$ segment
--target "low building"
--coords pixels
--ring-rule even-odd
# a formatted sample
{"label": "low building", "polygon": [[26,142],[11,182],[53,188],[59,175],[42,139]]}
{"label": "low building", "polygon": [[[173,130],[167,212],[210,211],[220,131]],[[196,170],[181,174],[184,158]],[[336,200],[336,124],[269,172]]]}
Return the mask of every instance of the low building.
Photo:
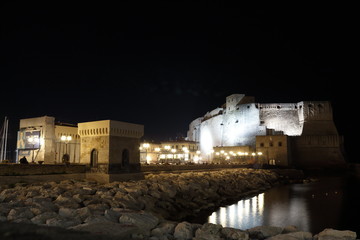
{"label": "low building", "polygon": [[142,164],[148,164],[171,163],[197,163],[202,161],[200,154],[199,147],[198,143],[193,141],[179,140],[175,140],[177,141],[173,141],[151,142],[143,141],[140,146],[140,160]]}
{"label": "low building", "polygon": [[140,156],[139,148],[140,140],[144,133],[144,129],[143,125],[111,120],[98,121],[79,123],[75,125],[60,123],[56,123],[54,117],[46,116],[33,118],[21,119],[18,133],[17,144],[17,163],[24,155],[30,163],[49,164],[84,164],[88,166],[90,172],[99,173],[117,173],[138,171],[140,168],[139,160]]}

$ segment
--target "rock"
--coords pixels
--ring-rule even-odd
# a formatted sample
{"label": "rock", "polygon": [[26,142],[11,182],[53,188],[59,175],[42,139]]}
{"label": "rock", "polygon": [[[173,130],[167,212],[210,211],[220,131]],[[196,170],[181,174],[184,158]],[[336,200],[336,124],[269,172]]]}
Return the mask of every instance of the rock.
{"label": "rock", "polygon": [[178,224],[177,225],[174,230],[174,236],[176,240],[190,240],[192,239],[194,234],[193,233],[193,229],[191,223],[185,221]]}
{"label": "rock", "polygon": [[71,197],[66,197],[62,195],[59,195],[54,202],[59,208],[62,207],[67,208],[71,208],[75,209],[80,207],[79,203],[74,199]]}
{"label": "rock", "polygon": [[351,231],[347,230],[339,231],[341,230],[335,230],[330,228],[326,228],[328,229],[325,229],[317,235],[318,239],[319,240],[355,240],[357,236],[356,232]]}
{"label": "rock", "polygon": [[285,226],[282,233],[283,234],[294,232],[295,232],[299,231],[297,227],[293,225],[288,225],[290,226]]}
{"label": "rock", "polygon": [[293,232],[284,234],[280,234],[269,238],[266,239],[268,240],[311,240],[313,239],[312,234],[313,233],[308,232],[304,232],[298,231],[300,232]]}
{"label": "rock", "polygon": [[58,213],[59,215],[60,216],[66,218],[75,218],[73,217],[77,216],[76,211],[75,209],[67,208],[60,208]]}
{"label": "rock", "polygon": [[132,212],[134,213],[128,212],[130,213],[122,213],[119,219],[119,223],[128,224],[132,224],[136,226],[140,229],[150,233],[151,230],[156,227],[159,222],[159,219],[153,215],[149,213],[143,212],[138,213]]}
{"label": "rock", "polygon": [[249,234],[246,232],[239,229],[232,228],[226,227],[225,227],[221,229],[221,234],[226,238],[224,239],[231,240],[248,240],[249,238]]}
{"label": "rock", "polygon": [[80,208],[75,210],[75,214],[83,221],[89,217],[93,215],[92,214],[89,208],[87,207],[82,207],[84,208]]}
{"label": "rock", "polygon": [[7,217],[7,218],[9,221],[13,221],[17,219],[23,218],[30,219],[34,217],[34,215],[29,208],[25,207],[19,207],[21,208],[17,208],[11,209]]}
{"label": "rock", "polygon": [[77,218],[73,219],[67,219],[59,217],[54,217],[56,218],[51,218],[46,220],[46,225],[48,226],[52,226],[64,228],[67,228],[81,224],[81,220]]}
{"label": "rock", "polygon": [[221,234],[222,226],[219,224],[205,223],[202,227],[196,230],[195,235],[196,239],[199,240],[221,240]]}
{"label": "rock", "polygon": [[161,239],[164,236],[173,235],[174,233],[175,228],[177,224],[175,222],[171,222],[167,221],[161,223],[155,228],[151,231],[151,236],[155,236]]}
{"label": "rock", "polygon": [[35,224],[45,224],[47,219],[55,218],[59,216],[54,212],[45,212],[43,213],[38,215],[32,218],[31,217],[31,222]]}
{"label": "rock", "polygon": [[284,228],[272,226],[258,226],[253,228],[247,230],[247,231],[249,234],[250,238],[261,239],[265,239],[282,233],[283,229]]}
{"label": "rock", "polygon": [[111,221],[117,223],[119,222],[119,219],[121,215],[121,212],[120,211],[116,211],[113,209],[106,209],[105,212],[104,216]]}

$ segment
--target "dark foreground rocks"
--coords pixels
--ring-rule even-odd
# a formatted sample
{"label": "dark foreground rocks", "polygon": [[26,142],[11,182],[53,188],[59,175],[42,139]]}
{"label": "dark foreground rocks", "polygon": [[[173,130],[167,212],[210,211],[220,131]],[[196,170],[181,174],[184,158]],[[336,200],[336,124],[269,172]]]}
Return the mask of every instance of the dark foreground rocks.
{"label": "dark foreground rocks", "polygon": [[30,184],[20,183],[13,185],[0,187],[0,239],[58,239],[60,235],[62,239],[94,239],[100,239],[104,236],[116,239],[185,240],[240,239],[357,239],[353,232],[345,231],[327,230],[314,236],[310,233],[302,232],[293,227],[280,228],[263,226],[252,229],[243,230],[228,228],[213,224],[194,224],[184,221],[185,217],[194,216],[200,212],[218,207],[232,199],[237,200],[243,197],[262,192],[278,183],[280,177],[277,173],[267,170],[239,169],[231,169],[208,172],[191,172],[175,174],[169,173],[165,174],[147,175],[145,180],[104,184],[86,181],[71,181],[53,182]]}

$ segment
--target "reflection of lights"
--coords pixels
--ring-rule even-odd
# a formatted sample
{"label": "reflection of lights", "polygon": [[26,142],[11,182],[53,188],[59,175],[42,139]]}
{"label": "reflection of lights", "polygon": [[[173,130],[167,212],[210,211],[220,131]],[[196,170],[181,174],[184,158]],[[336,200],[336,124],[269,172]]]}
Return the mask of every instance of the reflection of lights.
{"label": "reflection of lights", "polygon": [[263,214],[264,206],[264,193],[262,193],[258,195],[258,202],[259,214],[261,215]]}
{"label": "reflection of lights", "polygon": [[221,207],[220,210],[220,223],[222,226],[226,226],[227,225],[226,216],[226,212],[227,212],[225,207]]}
{"label": "reflection of lights", "polygon": [[236,207],[234,203],[233,205],[231,205],[228,209],[229,218],[230,222],[229,223],[229,227],[233,227],[235,226],[236,212]]}

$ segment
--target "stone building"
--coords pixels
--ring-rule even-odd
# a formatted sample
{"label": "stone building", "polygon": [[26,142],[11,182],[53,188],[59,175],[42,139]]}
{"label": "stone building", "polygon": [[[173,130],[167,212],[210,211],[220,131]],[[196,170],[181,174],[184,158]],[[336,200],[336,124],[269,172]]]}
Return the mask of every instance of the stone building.
{"label": "stone building", "polygon": [[248,146],[254,152],[261,152],[266,163],[278,165],[306,167],[333,166],[345,163],[342,151],[343,143],[343,139],[338,133],[333,119],[332,108],[329,101],[304,101],[296,103],[256,103],[254,97],[245,96],[244,94],[234,94],[226,97],[226,103],[221,106],[207,113],[202,117],[196,119],[190,123],[187,135],[187,139],[193,141],[198,141],[200,144],[200,149],[203,154],[209,154],[215,147],[230,146]]}
{"label": "stone building", "polygon": [[139,160],[140,156],[139,148],[140,140],[144,133],[144,129],[143,125],[129,123],[111,120],[98,121],[79,123],[75,125],[60,123],[56,123],[54,117],[46,116],[33,118],[23,119],[20,120],[20,128],[18,132],[17,147],[17,163],[21,157],[26,156],[29,162],[51,164],[61,164],[67,161],[71,164],[84,164],[88,166],[89,172],[110,174],[115,173],[133,172],[139,170],[140,164]]}
{"label": "stone building", "polygon": [[110,173],[114,173],[136,171],[140,170],[140,154],[139,150],[140,140],[144,133],[144,129],[143,125],[129,123],[111,120],[104,120],[102,121],[86,122],[78,124],[78,130],[81,141],[81,152],[80,163],[89,165],[92,172]]}
{"label": "stone building", "polygon": [[21,119],[17,139],[17,156],[16,161],[18,162],[21,157],[25,156],[29,162],[52,164],[63,163],[64,156],[68,156],[69,163],[80,163],[80,137],[78,134],[77,126],[75,125],[55,122],[55,118],[50,116],[42,116],[33,118]]}

